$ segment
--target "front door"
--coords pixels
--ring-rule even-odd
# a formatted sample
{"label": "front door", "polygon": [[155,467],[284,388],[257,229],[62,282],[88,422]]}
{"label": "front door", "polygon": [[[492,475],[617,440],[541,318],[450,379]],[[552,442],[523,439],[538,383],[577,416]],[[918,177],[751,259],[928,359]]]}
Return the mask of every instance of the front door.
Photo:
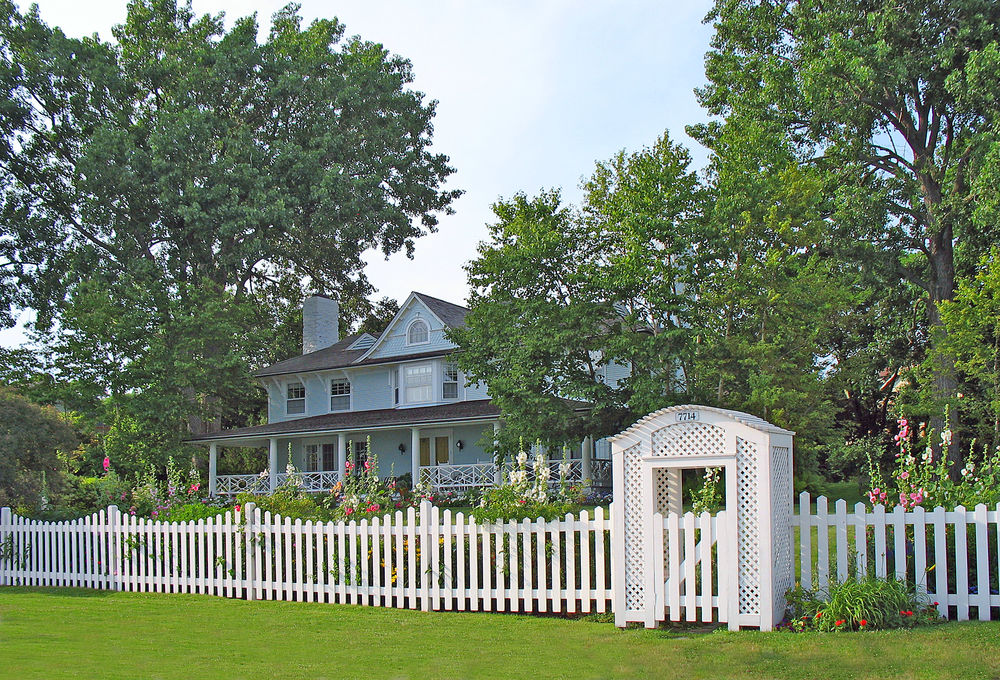
{"label": "front door", "polygon": [[450,463],[450,436],[434,436],[420,438],[420,463],[421,467],[426,467],[438,465],[446,465]]}

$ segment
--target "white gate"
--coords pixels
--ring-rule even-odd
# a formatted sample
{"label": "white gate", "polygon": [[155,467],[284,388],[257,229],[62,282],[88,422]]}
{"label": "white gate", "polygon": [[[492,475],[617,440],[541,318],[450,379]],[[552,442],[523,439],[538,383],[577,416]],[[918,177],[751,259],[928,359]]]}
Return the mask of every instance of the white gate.
{"label": "white gate", "polygon": [[[727,622],[732,630],[747,625],[769,630],[783,617],[785,591],[792,585],[792,433],[748,414],[702,406],[677,406],[652,413],[611,439],[614,483],[613,558],[615,617],[617,626],[639,621],[652,628],[668,617],[677,621],[682,607],[686,620],[694,620],[698,608],[702,619]],[[701,518],[682,516],[682,468],[724,468],[727,509],[700,527]],[[705,530],[711,532],[709,543],[701,539]],[[709,553],[712,543],[716,545],[714,558]],[[677,532],[671,532],[672,522],[677,522]]]}
{"label": "white gate", "polygon": [[683,515],[655,513],[650,523],[654,555],[662,555],[662,559],[654,562],[654,583],[656,595],[655,621],[724,622],[729,621],[732,585],[727,578],[731,571],[722,569],[732,558],[726,554],[729,516],[725,510],[714,515],[704,513],[697,516],[690,512]]}

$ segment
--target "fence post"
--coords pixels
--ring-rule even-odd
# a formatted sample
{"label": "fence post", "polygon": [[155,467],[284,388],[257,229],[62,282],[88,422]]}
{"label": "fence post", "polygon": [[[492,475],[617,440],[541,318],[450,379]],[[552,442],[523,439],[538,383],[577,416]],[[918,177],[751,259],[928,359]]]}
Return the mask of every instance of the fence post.
{"label": "fence post", "polygon": [[[10,507],[0,508],[0,561],[0,586],[5,585],[11,585],[13,580],[9,575],[13,571],[14,551],[12,525],[12,515]],[[8,541],[8,536],[12,538]]]}
{"label": "fence post", "polygon": [[245,514],[244,529],[246,538],[244,542],[246,553],[245,563],[246,567],[245,585],[246,599],[251,601],[256,599],[256,593],[257,571],[255,543],[256,539],[255,528],[256,505],[250,501],[244,505],[242,510]]}
{"label": "fence post", "polygon": [[419,539],[418,543],[420,550],[418,583],[421,606],[422,611],[430,611],[430,584],[429,575],[431,550],[437,551],[437,545],[430,546],[430,525],[432,504],[425,499],[421,501],[419,509],[419,523],[418,527]]}
{"label": "fence post", "polygon": [[108,581],[106,581],[112,590],[120,590],[119,577],[121,571],[120,558],[120,542],[118,532],[118,528],[121,522],[120,517],[120,511],[117,505],[110,505],[107,510],[107,523],[106,532],[108,543]]}

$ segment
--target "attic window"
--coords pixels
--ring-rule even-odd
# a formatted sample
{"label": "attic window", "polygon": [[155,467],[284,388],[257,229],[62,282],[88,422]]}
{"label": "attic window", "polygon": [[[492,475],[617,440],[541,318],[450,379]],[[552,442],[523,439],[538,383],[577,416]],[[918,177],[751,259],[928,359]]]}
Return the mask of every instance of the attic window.
{"label": "attic window", "polygon": [[305,413],[305,390],[304,386],[301,382],[287,383],[286,414],[291,415],[301,414]]}
{"label": "attic window", "polygon": [[407,331],[407,345],[421,344],[429,342],[429,328],[427,322],[421,319],[417,319],[410,324]]}

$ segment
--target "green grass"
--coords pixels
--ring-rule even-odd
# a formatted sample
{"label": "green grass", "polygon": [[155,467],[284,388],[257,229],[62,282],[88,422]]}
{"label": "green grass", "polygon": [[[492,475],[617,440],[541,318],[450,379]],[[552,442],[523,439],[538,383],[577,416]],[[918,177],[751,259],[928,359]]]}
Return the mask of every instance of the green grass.
{"label": "green grass", "polygon": [[849,634],[734,633],[720,632],[706,634],[680,630],[618,630],[611,624],[551,617],[458,613],[429,613],[351,606],[282,602],[249,602],[194,595],[134,594],[70,589],[0,588],[0,677],[22,679],[115,678],[422,678],[664,678],[922,678],[995,678],[1000,676],[1000,623],[955,623],[909,631]]}

